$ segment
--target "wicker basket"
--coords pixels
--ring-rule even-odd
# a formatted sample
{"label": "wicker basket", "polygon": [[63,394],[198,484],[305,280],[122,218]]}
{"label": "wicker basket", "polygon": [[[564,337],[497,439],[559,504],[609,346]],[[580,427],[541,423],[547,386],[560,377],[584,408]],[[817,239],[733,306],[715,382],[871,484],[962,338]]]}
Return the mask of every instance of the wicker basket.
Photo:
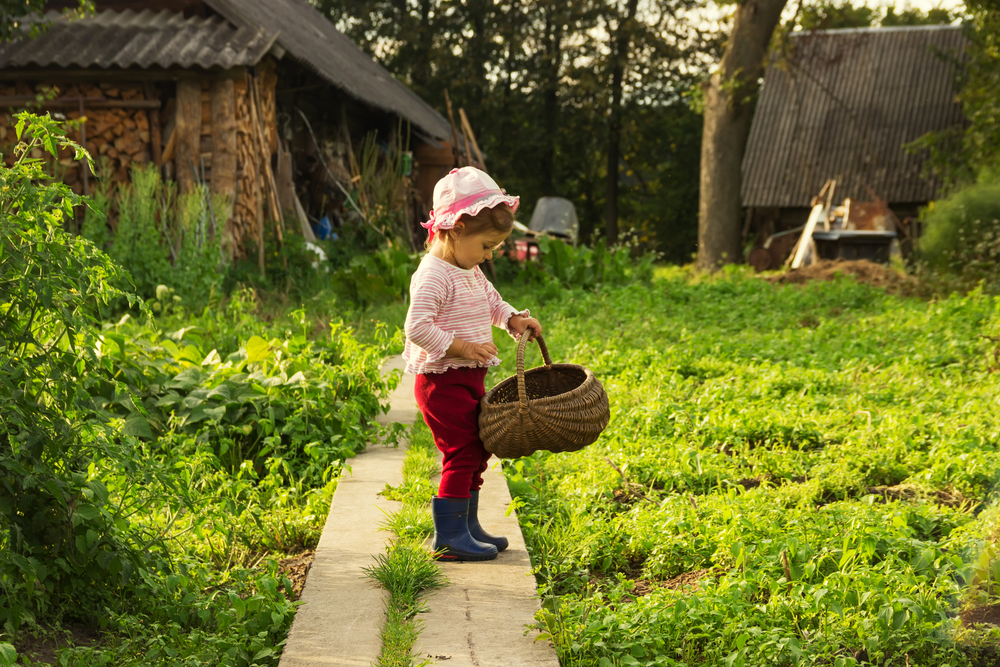
{"label": "wicker basket", "polygon": [[594,442],[607,425],[610,418],[608,398],[603,387],[590,370],[577,364],[553,364],[543,338],[536,337],[546,366],[524,371],[524,352],[531,335],[527,333],[521,337],[517,353],[517,374],[499,383],[481,399],[481,413],[479,418],[480,436],[487,450],[500,458],[519,458],[540,450],[559,452],[576,451]]}

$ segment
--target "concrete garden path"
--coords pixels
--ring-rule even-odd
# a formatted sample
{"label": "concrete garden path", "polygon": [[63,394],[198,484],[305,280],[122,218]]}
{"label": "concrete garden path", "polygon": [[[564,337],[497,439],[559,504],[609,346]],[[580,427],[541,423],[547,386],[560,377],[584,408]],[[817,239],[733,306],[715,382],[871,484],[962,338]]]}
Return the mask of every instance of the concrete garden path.
{"label": "concrete garden path", "polygon": [[[340,479],[301,598],[304,603],[297,611],[279,667],[368,666],[375,662],[381,648],[379,634],[383,616],[383,590],[362,574],[362,568],[373,564],[372,555],[383,551],[390,535],[378,529],[387,513],[400,506],[377,495],[389,484],[399,485],[405,448],[394,449],[373,445],[349,462],[352,470]],[[418,660],[449,667],[560,667],[554,651],[548,642],[534,642],[537,631],[525,632],[538,606],[534,580],[530,573],[530,563],[516,516],[504,517],[510,498],[505,478],[495,465],[487,472],[480,498],[480,518],[486,530],[507,536],[511,546],[494,561],[482,563],[441,563],[450,585],[428,596],[428,612],[419,616],[424,625],[416,646]],[[391,411],[380,421],[412,424],[418,412],[413,397],[413,376],[405,375],[391,398]],[[403,368],[399,357],[388,360],[385,371]]]}

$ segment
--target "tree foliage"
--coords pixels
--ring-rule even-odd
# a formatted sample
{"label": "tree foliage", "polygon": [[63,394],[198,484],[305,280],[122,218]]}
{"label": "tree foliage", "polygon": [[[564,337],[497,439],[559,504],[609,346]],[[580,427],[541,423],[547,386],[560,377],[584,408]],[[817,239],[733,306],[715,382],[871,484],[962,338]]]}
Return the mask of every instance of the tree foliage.
{"label": "tree foliage", "polygon": [[[48,21],[38,19],[43,15],[48,4],[47,0],[0,0],[0,42],[12,41],[28,37],[35,37],[48,27]],[[94,0],[78,0],[78,7],[64,10],[64,15],[71,17],[78,17],[94,11]],[[24,23],[25,16],[33,18],[26,30]]]}
{"label": "tree foliage", "polygon": [[415,0],[405,3],[382,0],[315,0],[315,4],[363,48],[438,109],[443,110],[446,89],[455,107],[465,108],[486,156],[487,166],[507,190],[520,195],[527,215],[540,195],[565,196],[576,203],[584,238],[604,234],[616,46],[623,43],[620,109],[619,225],[623,233],[657,240],[670,259],[687,261],[694,249],[700,119],[687,93],[699,82],[718,45],[717,34],[701,30],[687,17],[689,11],[703,5],[702,0],[640,0],[633,21],[628,21],[628,0],[521,0],[452,2],[447,0]]}

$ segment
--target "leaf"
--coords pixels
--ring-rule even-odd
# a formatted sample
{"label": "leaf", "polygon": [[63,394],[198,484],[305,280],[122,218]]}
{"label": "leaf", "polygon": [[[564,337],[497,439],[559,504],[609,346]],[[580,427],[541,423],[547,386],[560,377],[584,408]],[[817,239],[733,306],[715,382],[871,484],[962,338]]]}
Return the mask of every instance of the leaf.
{"label": "leaf", "polygon": [[204,375],[203,371],[196,367],[191,367],[178,374],[167,384],[167,388],[171,389],[190,390],[201,383]]}
{"label": "leaf", "polygon": [[14,647],[10,643],[0,642],[0,667],[11,667],[16,663],[18,654]]}
{"label": "leaf", "polygon": [[138,413],[133,413],[125,419],[124,425],[122,430],[123,434],[139,438],[148,439],[153,439],[154,435],[148,420],[142,415]]}
{"label": "leaf", "polygon": [[269,343],[259,336],[253,336],[246,342],[245,347],[248,363],[258,363],[267,359],[270,355],[271,347]]}
{"label": "leaf", "polygon": [[225,405],[211,408],[204,408],[203,410],[206,417],[207,418],[215,422],[220,421],[225,416],[227,409]]}

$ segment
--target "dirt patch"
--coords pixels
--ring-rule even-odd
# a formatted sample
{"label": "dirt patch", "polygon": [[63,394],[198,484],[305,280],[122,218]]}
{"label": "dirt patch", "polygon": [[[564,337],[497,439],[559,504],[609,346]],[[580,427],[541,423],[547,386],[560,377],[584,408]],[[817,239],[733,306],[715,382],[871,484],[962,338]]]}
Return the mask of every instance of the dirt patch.
{"label": "dirt patch", "polygon": [[[634,584],[631,594],[635,597],[642,597],[658,589],[665,589],[681,591],[693,588],[704,578],[711,576],[718,580],[726,571],[716,567],[700,569],[686,572],[667,580],[658,580],[641,577],[644,563],[643,559],[629,560],[628,566],[620,572]],[[600,584],[608,580],[614,581],[614,575],[596,574],[590,574],[590,583]]]}
{"label": "dirt patch", "polygon": [[899,485],[890,487],[882,486],[867,487],[867,493],[881,497],[884,501],[896,500],[908,502],[915,502],[927,500],[946,507],[958,507],[969,501],[965,496],[956,491],[939,490],[927,491],[910,486]]}
{"label": "dirt patch", "polygon": [[628,506],[633,504],[642,500],[648,500],[645,494],[645,488],[638,484],[625,481],[622,486],[614,490],[612,496],[613,500],[620,505]]}
{"label": "dirt patch", "polygon": [[279,570],[291,583],[293,592],[294,600],[299,600],[310,568],[314,559],[315,551],[308,551],[296,556],[284,559],[279,562]]}
{"label": "dirt patch", "polygon": [[666,581],[662,582],[661,586],[673,590],[682,590],[695,587],[700,580],[710,575],[714,576],[716,579],[723,575],[723,571],[717,568],[705,568],[684,573]]}
{"label": "dirt patch", "polygon": [[968,609],[962,612],[961,617],[962,624],[966,627],[972,627],[973,625],[982,624],[1000,627],[1000,605],[986,605]]}
{"label": "dirt patch", "polygon": [[29,661],[46,664],[55,664],[57,652],[70,647],[79,646],[92,646],[98,642],[100,637],[98,630],[89,626],[72,624],[59,628],[42,627],[37,635],[31,636],[24,633],[13,643],[22,662]]}
{"label": "dirt patch", "polygon": [[918,285],[916,278],[899,272],[887,266],[864,260],[837,260],[822,260],[809,266],[763,277],[763,279],[774,284],[791,284],[800,285],[814,281],[828,281],[840,276],[850,276],[860,283],[882,288],[893,294],[910,295],[916,293]]}

